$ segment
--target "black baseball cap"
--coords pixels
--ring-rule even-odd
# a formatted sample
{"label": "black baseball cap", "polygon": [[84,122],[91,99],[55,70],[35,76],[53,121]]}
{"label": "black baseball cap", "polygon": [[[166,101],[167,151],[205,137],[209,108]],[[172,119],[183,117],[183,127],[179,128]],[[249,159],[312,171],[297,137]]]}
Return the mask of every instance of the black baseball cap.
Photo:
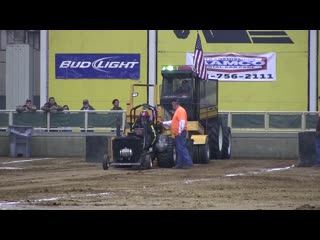
{"label": "black baseball cap", "polygon": [[180,104],[180,99],[174,99],[171,101],[179,104]]}

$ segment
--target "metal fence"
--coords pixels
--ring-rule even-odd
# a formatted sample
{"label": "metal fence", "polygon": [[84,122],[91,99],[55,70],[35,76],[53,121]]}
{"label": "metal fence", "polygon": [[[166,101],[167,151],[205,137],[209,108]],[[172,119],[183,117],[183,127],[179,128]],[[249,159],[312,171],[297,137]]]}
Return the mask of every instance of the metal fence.
{"label": "metal fence", "polygon": [[[60,131],[85,132],[89,131],[112,132],[116,131],[117,124],[120,124],[120,131],[123,133],[126,125],[126,111],[120,111],[110,110],[72,111],[74,110],[52,113],[46,113],[42,111],[17,113],[15,110],[0,110],[0,130],[7,130],[9,125],[15,125],[32,126],[35,130],[56,131]],[[221,111],[219,114],[224,125],[230,126],[233,132],[290,132],[313,131],[316,129],[318,112],[280,112],[274,111],[270,112],[258,111]]]}
{"label": "metal fence", "polygon": [[42,111],[30,112],[25,112],[19,113],[14,110],[0,110],[0,130],[7,130],[8,126],[13,125],[32,126],[36,130],[50,131],[81,132],[95,131],[102,132],[115,132],[118,124],[120,127],[120,132],[124,132],[126,121],[126,112],[117,110],[101,110],[79,111],[69,110],[71,111],[53,112],[49,112],[47,113]]}
{"label": "metal fence", "polygon": [[290,111],[286,112],[274,111],[255,111],[257,112],[249,111],[222,111],[220,113],[222,121],[231,128],[233,132],[293,132],[310,131],[314,131],[316,128],[318,116],[318,112],[296,112]]}

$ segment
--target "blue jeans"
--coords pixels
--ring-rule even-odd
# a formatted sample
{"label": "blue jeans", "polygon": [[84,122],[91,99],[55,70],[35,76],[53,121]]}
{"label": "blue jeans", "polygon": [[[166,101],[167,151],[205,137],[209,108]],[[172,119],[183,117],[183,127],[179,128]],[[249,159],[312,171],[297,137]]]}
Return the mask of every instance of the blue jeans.
{"label": "blue jeans", "polygon": [[176,165],[178,167],[188,166],[192,166],[193,164],[191,157],[188,150],[186,146],[186,140],[187,132],[185,131],[184,130],[181,134],[175,137],[175,142],[177,154],[177,158]]}
{"label": "blue jeans", "polygon": [[315,164],[320,164],[320,136],[316,136],[315,140],[316,154],[316,160]]}

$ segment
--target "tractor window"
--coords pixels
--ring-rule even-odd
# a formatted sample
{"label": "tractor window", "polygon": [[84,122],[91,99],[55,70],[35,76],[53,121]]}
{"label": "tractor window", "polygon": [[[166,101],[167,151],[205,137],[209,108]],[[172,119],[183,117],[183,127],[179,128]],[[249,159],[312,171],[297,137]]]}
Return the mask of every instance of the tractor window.
{"label": "tractor window", "polygon": [[163,84],[162,91],[162,96],[165,97],[173,97],[178,96],[191,97],[192,91],[191,85],[192,83],[190,76],[189,78],[182,75],[183,76],[169,76],[164,78],[162,84]]}
{"label": "tractor window", "polygon": [[192,92],[191,83],[191,79],[184,78],[186,79],[177,79],[175,80],[175,84],[174,95],[181,96],[191,96]]}
{"label": "tractor window", "polygon": [[173,78],[171,77],[165,77],[164,79],[163,77],[162,86],[162,96],[165,97],[172,96],[173,94]]}
{"label": "tractor window", "polygon": [[164,110],[163,120],[171,120],[174,114],[174,110],[172,108],[170,104],[170,109],[165,109],[167,108],[162,109]]}
{"label": "tractor window", "polygon": [[217,105],[217,95],[218,81],[215,81],[210,80],[206,81],[201,81],[200,86],[200,103],[202,107],[210,106],[214,105],[213,106]]}

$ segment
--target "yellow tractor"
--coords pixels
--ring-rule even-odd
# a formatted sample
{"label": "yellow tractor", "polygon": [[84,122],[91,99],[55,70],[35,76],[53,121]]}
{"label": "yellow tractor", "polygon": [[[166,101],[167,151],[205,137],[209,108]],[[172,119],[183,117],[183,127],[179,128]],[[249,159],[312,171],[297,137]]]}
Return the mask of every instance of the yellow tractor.
{"label": "yellow tractor", "polygon": [[[210,159],[229,159],[231,156],[231,130],[228,126],[223,126],[221,118],[218,111],[218,80],[201,80],[193,70],[192,66],[183,65],[181,66],[163,66],[161,71],[162,77],[162,82],[160,98],[160,105],[162,109],[162,116],[164,120],[171,120],[173,113],[171,102],[175,99],[179,99],[181,106],[186,109],[188,117],[188,139],[187,143],[194,163],[208,163]],[[161,165],[161,159],[158,159],[159,165]]]}
{"label": "yellow tractor", "polygon": [[[159,95],[160,103],[153,106],[146,104],[141,104],[137,106],[146,106],[154,112],[153,124],[157,132],[157,137],[155,142],[148,152],[143,154],[142,156],[148,155],[146,164],[144,158],[136,158],[135,163],[140,166],[145,166],[152,167],[149,162],[156,159],[159,167],[170,168],[175,165],[176,155],[174,139],[171,135],[171,131],[162,127],[157,124],[157,120],[171,120],[173,115],[172,102],[174,100],[179,99],[181,106],[186,109],[188,117],[188,133],[187,146],[194,163],[208,163],[212,159],[229,159],[231,156],[231,128],[223,125],[218,110],[218,80],[202,80],[198,78],[196,73],[193,71],[192,66],[182,66],[163,66],[161,73],[162,77],[162,81],[161,90]],[[112,144],[111,148],[114,156],[118,156],[118,160],[122,152],[125,156],[134,156],[136,150],[129,145],[124,144],[119,150],[119,141],[125,141],[128,139],[121,137],[116,137],[113,142],[118,144]],[[131,101],[128,105],[128,112],[127,117],[130,117],[130,129],[127,133],[129,138],[136,134],[132,133],[132,118],[138,115],[135,111],[138,108],[133,106],[133,97]],[[158,91],[155,85],[138,84],[134,84],[131,89],[133,96],[137,95],[134,88],[137,87],[154,87],[154,97],[156,100]],[[108,166],[109,157],[108,161],[104,160],[104,166]],[[127,160],[123,157],[121,161]],[[131,112],[134,108],[134,113]]]}
{"label": "yellow tractor", "polygon": [[[188,134],[187,145],[194,163],[207,163],[212,159],[229,159],[231,156],[231,129],[223,124],[218,111],[218,80],[202,80],[198,78],[196,73],[193,71],[192,66],[183,65],[181,66],[163,66],[161,73],[163,78],[159,96],[160,104],[154,103],[156,107],[158,119],[165,120],[170,120],[174,114],[171,102],[175,99],[179,99],[181,105],[186,109],[188,117]],[[172,167],[175,163],[175,153],[174,140],[169,129],[162,128],[161,131],[158,131],[157,140],[154,146],[154,157],[157,159],[158,167]],[[134,87],[154,87],[154,99],[158,100],[158,93],[157,86],[141,84],[134,84],[131,89],[134,98],[136,92]],[[133,97],[128,105],[128,109],[131,109],[133,105]]]}

